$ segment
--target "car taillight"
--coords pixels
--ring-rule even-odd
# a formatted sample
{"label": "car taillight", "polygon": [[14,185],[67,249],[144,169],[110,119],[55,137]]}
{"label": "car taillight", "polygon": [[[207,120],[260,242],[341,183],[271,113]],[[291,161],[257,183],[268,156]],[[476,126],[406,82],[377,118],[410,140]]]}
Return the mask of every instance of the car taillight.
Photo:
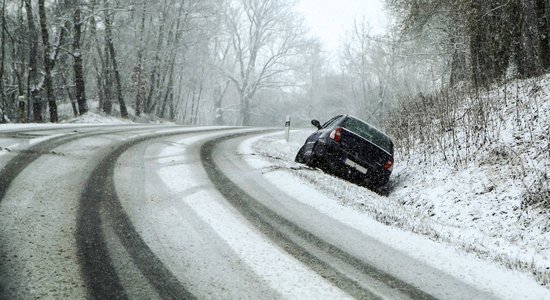
{"label": "car taillight", "polygon": [[384,169],[390,171],[394,170],[393,169],[393,159],[392,161],[391,159],[387,161],[384,165]]}
{"label": "car taillight", "polygon": [[330,133],[330,138],[334,140],[335,142],[339,143],[341,140],[341,134],[342,128],[339,127],[335,129]]}

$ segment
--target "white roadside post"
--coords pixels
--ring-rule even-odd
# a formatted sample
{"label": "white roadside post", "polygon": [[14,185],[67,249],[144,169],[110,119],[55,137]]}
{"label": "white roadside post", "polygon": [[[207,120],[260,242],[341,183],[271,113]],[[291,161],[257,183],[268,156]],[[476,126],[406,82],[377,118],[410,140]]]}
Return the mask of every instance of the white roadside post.
{"label": "white roadside post", "polygon": [[285,129],[285,139],[288,143],[289,139],[290,125],[290,116],[288,115],[286,116]]}
{"label": "white roadside post", "polygon": [[25,95],[20,95],[22,96],[18,96],[18,106],[19,122],[23,122],[23,120],[26,120],[26,112],[27,108],[26,103],[27,105],[27,99]]}

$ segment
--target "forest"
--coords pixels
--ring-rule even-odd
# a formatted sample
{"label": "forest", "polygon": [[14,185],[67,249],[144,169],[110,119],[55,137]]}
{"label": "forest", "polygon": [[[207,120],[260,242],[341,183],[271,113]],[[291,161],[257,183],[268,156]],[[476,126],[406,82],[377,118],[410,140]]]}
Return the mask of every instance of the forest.
{"label": "forest", "polygon": [[288,114],[299,124],[304,124],[314,117],[323,120],[336,113],[350,113],[397,134],[412,125],[400,126],[413,116],[419,102],[428,103],[441,114],[449,113],[435,107],[453,107],[462,93],[479,95],[487,87],[515,78],[531,78],[545,73],[550,65],[550,2],[546,0],[499,0],[477,1],[451,0],[386,0],[385,4],[393,20],[391,28],[383,35],[371,34],[371,27],[366,19],[356,19],[336,54],[326,52],[319,38],[311,35],[302,18],[295,10],[296,0],[164,0],[156,1],[134,0],[1,0],[0,105],[2,122],[60,122],[58,106],[70,106],[75,116],[94,109],[106,114],[139,120],[164,119],[191,125],[280,125]]}

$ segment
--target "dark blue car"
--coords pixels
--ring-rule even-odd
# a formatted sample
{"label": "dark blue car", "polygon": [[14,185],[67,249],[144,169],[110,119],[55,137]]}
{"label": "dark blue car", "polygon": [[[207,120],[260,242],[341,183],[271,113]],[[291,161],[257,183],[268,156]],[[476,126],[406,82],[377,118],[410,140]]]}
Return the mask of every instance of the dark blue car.
{"label": "dark blue car", "polygon": [[313,167],[317,167],[323,170],[340,176],[360,184],[375,187],[382,187],[388,182],[393,168],[394,160],[393,142],[387,135],[360,119],[347,115],[340,115],[321,125],[319,121],[313,119],[311,123],[319,129],[308,137],[305,143],[297,153],[295,161]]}

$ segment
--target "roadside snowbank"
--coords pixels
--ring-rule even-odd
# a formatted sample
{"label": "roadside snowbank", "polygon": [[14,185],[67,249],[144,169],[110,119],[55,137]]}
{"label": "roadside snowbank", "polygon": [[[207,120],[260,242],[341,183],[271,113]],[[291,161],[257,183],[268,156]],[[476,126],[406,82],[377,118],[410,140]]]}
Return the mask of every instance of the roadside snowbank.
{"label": "roadside snowbank", "polygon": [[[550,288],[550,233],[543,226],[548,223],[548,215],[544,213],[535,214],[531,211],[521,209],[522,184],[509,179],[510,166],[496,160],[477,167],[473,166],[459,171],[444,166],[426,167],[398,161],[391,179],[391,193],[387,198],[371,191],[313,169],[294,163],[293,159],[300,146],[312,130],[292,131],[290,143],[285,141],[282,134],[269,135],[251,141],[249,145],[243,144],[241,151],[251,156],[249,162],[255,166],[264,169],[265,176],[281,186],[292,187],[289,183],[281,183],[279,178],[286,178],[307,189],[315,190],[326,197],[328,208],[333,204],[353,210],[353,214],[361,214],[367,220],[374,220],[391,227],[422,235],[433,241],[458,249],[461,253],[470,253],[487,262],[494,262],[503,267],[524,272],[520,277],[533,276],[539,284]],[[496,289],[505,283],[491,280],[499,273],[490,271],[484,278],[481,274],[485,271],[481,269],[466,274],[460,273],[466,271],[443,265],[445,261],[436,262],[429,251],[423,253],[424,259],[458,276],[480,281]],[[527,291],[522,288],[516,296],[521,297]],[[550,291],[543,288],[543,296],[550,296]],[[450,261],[464,259],[454,256]],[[396,237],[391,243],[399,243]]]}
{"label": "roadside snowbank", "polygon": [[430,123],[425,126],[408,126],[409,130],[403,130],[396,126],[392,131],[403,138],[395,141],[398,146],[397,159],[400,163],[393,180],[394,189],[391,198],[417,213],[419,218],[441,225],[439,230],[418,231],[436,240],[450,243],[464,250],[514,269],[532,273],[539,283],[550,287],[550,74],[539,77],[523,80],[512,80],[485,90],[481,89],[472,95],[444,94],[452,98],[451,103],[444,97],[435,98],[423,104],[426,109],[417,119]]}
{"label": "roadside snowbank", "polygon": [[118,118],[113,116],[110,116],[100,113],[90,111],[86,113],[75,118],[69,119],[64,122],[75,124],[101,124],[99,123],[106,124],[133,124],[132,120]]}
{"label": "roadside snowbank", "polygon": [[[550,288],[550,74],[538,78],[511,81],[464,98],[454,94],[451,100],[441,97],[422,104],[427,108],[410,123],[408,129],[395,132],[403,139],[394,139],[396,146],[396,165],[390,181],[391,193],[387,198],[381,198],[372,193],[305,168],[292,162],[295,154],[311,130],[296,132],[290,143],[285,144],[280,137],[265,137],[252,146],[258,154],[274,164],[271,168],[285,169],[294,176],[301,178],[343,205],[352,207],[387,225],[417,233],[514,270],[519,270],[533,275],[540,284]],[[447,114],[441,114],[442,106],[452,104]]]}

